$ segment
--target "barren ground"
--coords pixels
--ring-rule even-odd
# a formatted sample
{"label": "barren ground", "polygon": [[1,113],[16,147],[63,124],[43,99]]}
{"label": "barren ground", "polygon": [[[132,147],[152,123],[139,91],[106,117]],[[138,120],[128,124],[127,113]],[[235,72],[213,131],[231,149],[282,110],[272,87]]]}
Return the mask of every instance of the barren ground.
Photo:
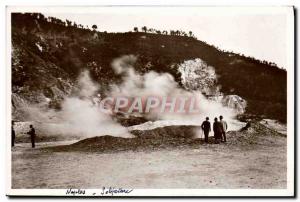
{"label": "barren ground", "polygon": [[[148,150],[112,152],[48,152],[44,150],[35,149],[31,149],[29,144],[25,143],[18,144],[12,151],[12,188],[100,188],[103,186],[110,186],[128,188],[256,188],[286,188],[286,137],[275,135],[264,135],[247,144],[232,143],[235,136],[228,136],[228,144],[200,144],[191,148],[185,146],[173,148],[164,148],[156,150]],[[39,143],[38,147],[44,147],[51,144],[43,144]],[[59,143],[51,143],[56,145]]]}

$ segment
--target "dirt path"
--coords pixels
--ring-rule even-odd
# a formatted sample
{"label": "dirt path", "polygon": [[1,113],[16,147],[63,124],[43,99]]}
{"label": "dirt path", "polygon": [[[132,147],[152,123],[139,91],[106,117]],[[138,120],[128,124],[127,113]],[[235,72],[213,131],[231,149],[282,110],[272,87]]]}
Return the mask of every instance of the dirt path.
{"label": "dirt path", "polygon": [[190,149],[188,148],[164,149],[156,151],[144,151],[134,152],[130,151],[114,153],[55,152],[54,153],[17,146],[12,152],[12,188],[100,188],[103,186],[109,186],[129,188],[286,188],[286,138],[278,136],[266,136],[263,141],[267,140],[273,144],[258,144],[253,147],[234,146],[229,144],[213,145],[215,144],[201,145],[196,148]]}

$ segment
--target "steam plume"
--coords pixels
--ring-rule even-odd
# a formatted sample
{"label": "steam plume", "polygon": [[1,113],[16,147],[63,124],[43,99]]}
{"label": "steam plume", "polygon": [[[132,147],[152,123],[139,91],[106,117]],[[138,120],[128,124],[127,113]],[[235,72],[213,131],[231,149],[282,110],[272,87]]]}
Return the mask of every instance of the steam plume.
{"label": "steam plume", "polygon": [[228,123],[233,127],[232,123],[236,122],[235,118],[236,114],[235,110],[223,106],[220,102],[209,100],[199,91],[190,91],[180,88],[170,73],[159,73],[151,71],[142,75],[138,74],[134,69],[134,65],[137,59],[133,54],[115,59],[112,63],[112,67],[115,71],[116,74],[122,75],[123,82],[119,85],[114,85],[111,91],[111,96],[117,96],[134,97],[138,96],[143,97],[143,96],[184,97],[192,97],[196,98],[197,105],[199,108],[199,113],[193,114],[180,114],[155,112],[147,115],[149,117],[164,120],[176,120],[180,123],[188,123],[198,125],[200,125],[207,115],[212,120],[216,117],[223,115]]}

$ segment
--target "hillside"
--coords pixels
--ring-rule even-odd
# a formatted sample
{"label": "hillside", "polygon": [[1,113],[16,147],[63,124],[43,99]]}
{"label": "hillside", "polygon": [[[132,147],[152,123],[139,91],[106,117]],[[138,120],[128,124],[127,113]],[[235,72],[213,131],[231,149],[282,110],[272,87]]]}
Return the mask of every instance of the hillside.
{"label": "hillside", "polygon": [[286,84],[287,74],[285,70],[279,68],[274,64],[261,61],[230,52],[225,52],[193,37],[140,32],[112,33],[94,31],[68,21],[64,22],[54,18],[46,18],[40,14],[27,14],[13,13],[12,18],[12,69],[13,117],[17,119],[26,119],[18,113],[18,106],[24,103],[44,103],[44,100],[50,99],[46,107],[58,109],[65,94],[72,94],[72,88],[79,73],[84,69],[90,70],[92,78],[102,86],[101,91],[105,92],[110,83],[119,81],[119,77],[115,75],[110,65],[113,59],[128,54],[137,55],[136,71],[143,73],[152,70],[159,72],[168,72],[173,75],[177,82],[181,83],[180,76],[177,66],[185,61],[200,58],[209,66],[213,66],[218,77],[217,84],[221,87],[220,91],[226,95],[235,94],[247,100],[246,114],[275,119],[286,122],[286,116],[287,88]]}

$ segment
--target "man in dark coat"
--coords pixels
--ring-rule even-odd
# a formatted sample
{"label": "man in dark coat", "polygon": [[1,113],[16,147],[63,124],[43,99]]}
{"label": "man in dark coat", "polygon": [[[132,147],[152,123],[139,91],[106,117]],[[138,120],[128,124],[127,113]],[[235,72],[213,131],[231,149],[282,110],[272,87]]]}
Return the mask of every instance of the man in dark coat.
{"label": "man in dark coat", "polygon": [[214,121],[215,121],[213,125],[213,129],[214,133],[215,143],[218,143],[216,144],[220,143],[220,141],[222,137],[222,126],[220,122],[219,122],[217,118],[215,118]]}
{"label": "man in dark coat", "polygon": [[211,125],[209,121],[209,117],[206,117],[206,120],[202,122],[204,123],[201,124],[201,129],[203,130],[205,138],[205,142],[208,143],[208,139],[209,133],[211,130]]}
{"label": "man in dark coat", "polygon": [[12,127],[11,125],[12,132],[11,136],[12,134],[12,143],[11,141],[12,147],[14,147],[15,139],[15,134],[14,125],[14,121],[12,121]]}
{"label": "man in dark coat", "polygon": [[226,142],[226,132],[228,128],[227,122],[224,120],[223,121],[223,116],[221,116],[219,117],[220,121],[220,122],[222,126],[222,141],[225,142]]}
{"label": "man in dark coat", "polygon": [[35,129],[34,130],[33,125],[30,125],[30,129],[28,133],[27,131],[28,136],[29,134],[31,138],[32,148],[35,148],[35,136],[36,138]]}

